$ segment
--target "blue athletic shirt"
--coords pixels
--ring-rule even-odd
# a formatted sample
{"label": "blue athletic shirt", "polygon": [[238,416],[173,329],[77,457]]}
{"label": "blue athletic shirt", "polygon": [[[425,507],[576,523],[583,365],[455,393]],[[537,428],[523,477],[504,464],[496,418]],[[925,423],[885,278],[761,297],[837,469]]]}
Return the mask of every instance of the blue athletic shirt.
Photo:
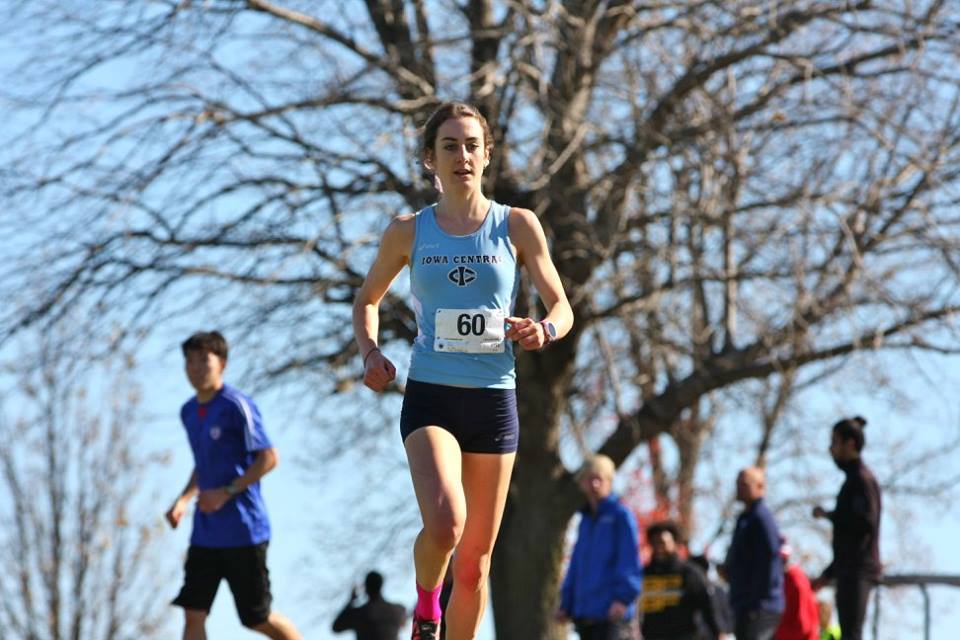
{"label": "blue athletic shirt", "polygon": [[[225,486],[243,474],[254,461],[257,451],[273,447],[264,430],[259,410],[251,399],[240,391],[225,384],[210,401],[201,405],[194,396],[181,408],[181,416],[194,456],[198,486],[201,491]],[[191,544],[204,547],[222,548],[255,545],[270,539],[270,524],[258,481],[233,497],[218,511],[208,514],[195,510]]]}
{"label": "blue athletic shirt", "polygon": [[[472,388],[515,388],[515,362],[511,340],[482,339],[488,323],[495,324],[498,318],[512,315],[519,284],[519,268],[509,237],[509,206],[492,202],[485,219],[477,232],[464,236],[455,236],[442,231],[436,221],[436,204],[416,213],[414,243],[410,261],[411,289],[419,333],[413,344],[409,377],[420,382]],[[450,341],[438,340],[436,320],[439,311],[451,319],[448,330],[483,342],[488,352],[450,352]],[[493,316],[481,310],[490,310],[498,315]]]}

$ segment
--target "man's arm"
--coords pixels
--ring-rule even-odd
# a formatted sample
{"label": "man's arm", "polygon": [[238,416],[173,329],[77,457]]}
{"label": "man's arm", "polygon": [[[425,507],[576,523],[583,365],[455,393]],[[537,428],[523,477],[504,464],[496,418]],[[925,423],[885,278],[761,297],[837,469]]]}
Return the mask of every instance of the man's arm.
{"label": "man's arm", "polygon": [[183,516],[191,500],[198,493],[197,478],[197,470],[194,468],[184,488],[173,504],[165,515],[166,519],[172,528],[176,528]]}
{"label": "man's arm", "polygon": [[620,514],[620,522],[617,528],[617,539],[614,543],[617,549],[613,593],[614,601],[609,612],[611,619],[620,620],[631,604],[636,600],[640,593],[642,584],[643,569],[639,561],[638,538],[638,531],[635,519],[631,512],[625,509]]}
{"label": "man's arm", "polygon": [[720,637],[724,635],[717,621],[718,616],[714,608],[714,602],[711,596],[706,576],[697,568],[687,563],[685,567],[685,581],[684,588],[694,605],[701,613],[704,622],[711,631],[714,637]]}
{"label": "man's arm", "polygon": [[568,568],[561,586],[560,599],[560,605],[554,617],[559,621],[564,623],[568,621],[571,614],[574,602],[575,578],[582,553],[583,540],[581,539],[581,535],[583,528],[581,523],[576,542],[575,542]]}
{"label": "man's arm", "polygon": [[275,447],[271,447],[257,451],[255,460],[247,469],[243,475],[233,480],[231,484],[236,488],[238,493],[244,491],[252,484],[258,481],[264,476],[278,466],[279,460],[279,455]]}
{"label": "man's arm", "polygon": [[781,544],[779,529],[771,511],[764,509],[763,518],[759,518],[760,531],[758,532],[762,537],[755,559],[757,563],[758,577],[762,576],[761,581],[756,584],[757,590],[753,593],[758,597],[764,597],[771,592],[771,587],[783,573],[783,566],[779,554]]}
{"label": "man's arm", "polygon": [[351,592],[349,601],[333,622],[332,626],[332,630],[337,633],[348,630],[355,629],[357,621],[356,619],[358,608],[354,607],[358,595],[355,587]]}
{"label": "man's arm", "polygon": [[235,495],[243,492],[252,484],[259,480],[278,465],[279,455],[274,447],[258,450],[252,464],[246,469],[245,473],[231,482],[233,489],[232,493],[225,487],[221,487],[202,491],[199,496],[198,507],[203,513],[211,513],[220,509]]}
{"label": "man's arm", "polygon": [[880,507],[879,488],[859,477],[850,500],[851,509],[850,520],[848,525],[857,535],[862,537],[870,535],[878,529],[880,514]]}

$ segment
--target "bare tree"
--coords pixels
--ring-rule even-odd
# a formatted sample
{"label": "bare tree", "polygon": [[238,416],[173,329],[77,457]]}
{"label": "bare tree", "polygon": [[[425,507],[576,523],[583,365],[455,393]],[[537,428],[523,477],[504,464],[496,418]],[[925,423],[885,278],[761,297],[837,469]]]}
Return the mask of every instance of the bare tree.
{"label": "bare tree", "polygon": [[[145,504],[144,476],[151,459],[136,447],[137,389],[128,378],[126,366],[104,371],[107,388],[91,394],[87,385],[96,385],[82,363],[45,338],[30,347],[23,349],[16,367],[17,388],[5,391],[4,414],[14,413],[14,418],[0,417],[0,486],[5,497],[0,506],[0,550],[6,570],[0,577],[0,621],[4,637],[13,640],[114,640],[165,637],[166,602],[155,597],[156,578],[171,569],[155,551],[154,537],[161,529],[152,504]],[[110,398],[102,411],[95,400],[101,392]],[[145,512],[153,517],[139,518]]]}
{"label": "bare tree", "polygon": [[[416,127],[439,99],[468,95],[489,116],[497,143],[487,177],[488,192],[498,201],[531,208],[542,218],[578,320],[572,335],[547,350],[517,357],[523,437],[492,576],[497,629],[501,637],[552,638],[565,526],[580,500],[569,468],[579,462],[575,443],[623,461],[640,446],[664,435],[682,450],[679,475],[662,477],[665,491],[677,483],[687,517],[702,446],[732,392],[766,379],[783,393],[767,407],[765,442],[773,438],[779,403],[861,351],[956,353],[957,271],[958,63],[957,9],[943,0],[628,1],[624,0],[283,2],[238,0],[15,4],[5,34],[23,51],[28,74],[6,97],[19,125],[6,142],[6,223],[25,231],[3,278],[9,303],[0,312],[0,331],[7,336],[81,308],[134,332],[200,303],[220,309],[224,325],[252,345],[284,343],[288,349],[265,349],[260,380],[305,385],[322,401],[348,398],[357,375],[348,309],[381,231],[393,213],[420,208],[435,197],[418,161]],[[402,288],[385,300],[381,341],[400,356],[416,329]],[[519,311],[538,314],[528,285]],[[38,272],[45,275],[28,291],[23,278]],[[357,431],[381,427],[355,418]]]}

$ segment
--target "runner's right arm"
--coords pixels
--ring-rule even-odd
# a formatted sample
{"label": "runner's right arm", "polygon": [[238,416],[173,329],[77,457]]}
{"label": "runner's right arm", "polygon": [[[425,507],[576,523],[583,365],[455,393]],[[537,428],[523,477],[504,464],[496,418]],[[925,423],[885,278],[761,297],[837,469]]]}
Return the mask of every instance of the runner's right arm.
{"label": "runner's right arm", "polygon": [[191,499],[198,494],[197,473],[196,468],[194,468],[188,481],[184,488],[171,507],[165,515],[166,519],[172,528],[176,528],[183,516]]}
{"label": "runner's right arm", "polygon": [[399,273],[408,262],[411,253],[415,223],[412,215],[395,218],[385,231],[376,257],[354,301],[353,310],[353,326],[360,354],[364,362],[364,384],[375,391],[382,391],[396,376],[396,368],[379,350],[378,343],[380,302]]}

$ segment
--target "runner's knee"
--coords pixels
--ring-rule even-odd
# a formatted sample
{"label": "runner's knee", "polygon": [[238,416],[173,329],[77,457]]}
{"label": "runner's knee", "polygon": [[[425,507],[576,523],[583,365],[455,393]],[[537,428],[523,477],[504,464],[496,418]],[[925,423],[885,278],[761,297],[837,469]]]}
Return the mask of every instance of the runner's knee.
{"label": "runner's knee", "polygon": [[442,549],[451,550],[456,546],[462,536],[464,524],[463,519],[458,516],[453,511],[445,514],[432,518],[430,522],[424,524],[425,535],[430,539],[433,544]]}
{"label": "runner's knee", "polygon": [[454,571],[455,584],[470,591],[480,591],[486,582],[490,568],[490,554],[474,554],[464,553],[458,550],[455,562]]}
{"label": "runner's knee", "polygon": [[254,617],[246,616],[240,619],[243,627],[266,634],[274,630],[274,625],[272,625],[268,614],[266,618],[260,616]]}

